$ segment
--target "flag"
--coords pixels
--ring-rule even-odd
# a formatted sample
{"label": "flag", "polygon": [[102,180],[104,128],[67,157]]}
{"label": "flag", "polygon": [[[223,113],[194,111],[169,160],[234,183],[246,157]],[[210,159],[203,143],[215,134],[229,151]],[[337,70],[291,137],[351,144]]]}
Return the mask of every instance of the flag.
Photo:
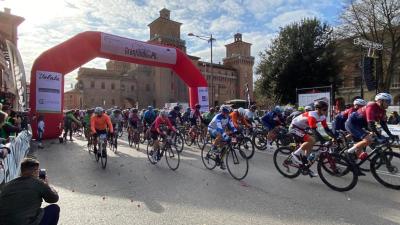
{"label": "flag", "polygon": [[247,96],[248,106],[250,108],[251,101],[250,98],[250,94],[249,90],[248,83],[246,83],[246,92]]}

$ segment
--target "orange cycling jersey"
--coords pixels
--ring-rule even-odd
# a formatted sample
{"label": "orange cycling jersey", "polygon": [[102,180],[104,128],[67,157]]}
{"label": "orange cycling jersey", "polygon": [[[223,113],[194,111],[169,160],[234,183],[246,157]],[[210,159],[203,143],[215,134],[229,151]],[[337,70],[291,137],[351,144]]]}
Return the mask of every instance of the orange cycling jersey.
{"label": "orange cycling jersey", "polygon": [[104,114],[101,116],[93,115],[90,120],[91,126],[91,131],[94,133],[96,133],[96,130],[106,130],[108,126],[108,128],[110,133],[113,133],[113,126],[112,126],[110,118],[106,115]]}
{"label": "orange cycling jersey", "polygon": [[245,120],[244,116],[240,116],[239,113],[240,112],[235,111],[231,113],[230,113],[229,117],[230,116],[235,128],[238,128],[239,126],[239,122],[243,125],[248,126],[246,127],[251,127],[251,125]]}

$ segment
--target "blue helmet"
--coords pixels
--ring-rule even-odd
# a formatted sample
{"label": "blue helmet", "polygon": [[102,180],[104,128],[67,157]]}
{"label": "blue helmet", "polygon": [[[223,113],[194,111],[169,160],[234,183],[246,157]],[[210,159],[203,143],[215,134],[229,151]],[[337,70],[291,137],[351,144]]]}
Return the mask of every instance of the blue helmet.
{"label": "blue helmet", "polygon": [[227,106],[222,106],[221,108],[221,112],[228,113],[230,112],[230,108]]}
{"label": "blue helmet", "polygon": [[274,112],[279,114],[282,113],[282,108],[280,106],[276,106],[273,111]]}
{"label": "blue helmet", "polygon": [[148,106],[148,110],[153,110],[153,107],[152,106]]}

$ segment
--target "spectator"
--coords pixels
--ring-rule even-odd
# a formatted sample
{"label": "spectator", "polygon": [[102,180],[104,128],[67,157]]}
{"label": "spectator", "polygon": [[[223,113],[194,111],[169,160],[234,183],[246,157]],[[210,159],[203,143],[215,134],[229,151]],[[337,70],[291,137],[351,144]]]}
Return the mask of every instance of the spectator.
{"label": "spectator", "polygon": [[[1,111],[0,112],[0,132],[2,128],[3,127],[8,116],[5,112]],[[0,137],[0,143],[5,143],[7,139]]]}
{"label": "spectator", "polygon": [[10,153],[9,150],[10,149],[4,148],[0,148],[0,157],[1,159],[5,159],[8,154]]}
{"label": "spectator", "polygon": [[[10,136],[16,136],[16,133],[20,132],[20,128],[17,127],[13,125],[8,121],[7,120],[8,114],[5,114],[6,116],[5,120],[0,127],[0,138],[4,139],[8,141]],[[4,141],[3,142],[4,144]]]}
{"label": "spectator", "polygon": [[42,143],[42,139],[44,132],[45,125],[43,115],[40,115],[38,119],[38,144],[39,142],[38,146],[39,148],[43,148]]}
{"label": "spectator", "polygon": [[49,186],[47,176],[43,179],[39,179],[39,163],[36,159],[25,158],[21,164],[21,176],[4,185],[0,194],[0,224],[5,225],[56,225],[58,222],[60,209],[58,205],[52,204],[44,208],[41,208],[43,198],[47,203],[54,203],[58,201],[59,197],[57,192]]}
{"label": "spectator", "polygon": [[400,117],[397,111],[393,111],[390,116],[388,120],[388,124],[399,124],[400,122]]}

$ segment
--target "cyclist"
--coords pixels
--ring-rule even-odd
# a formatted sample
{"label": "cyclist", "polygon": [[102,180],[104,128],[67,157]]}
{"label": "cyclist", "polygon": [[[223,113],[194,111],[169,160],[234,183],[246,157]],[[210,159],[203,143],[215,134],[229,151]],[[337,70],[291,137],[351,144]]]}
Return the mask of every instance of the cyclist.
{"label": "cyclist", "polygon": [[148,106],[148,109],[144,112],[143,117],[143,122],[142,120],[143,124],[147,127],[150,127],[151,125],[155,120],[157,116],[156,117],[156,112],[154,110],[152,106]]}
{"label": "cyclist", "polygon": [[72,123],[74,122],[78,125],[80,126],[81,124],[79,120],[74,116],[75,110],[71,110],[67,111],[65,116],[64,119],[64,134],[63,136],[65,140],[68,132],[69,132],[70,141],[73,141],[72,136]]}
{"label": "cyclist", "polygon": [[205,126],[207,127],[216,114],[215,111],[216,110],[212,107],[210,107],[208,112],[203,113],[202,115],[203,121],[202,121]]}
{"label": "cyclist", "polygon": [[198,104],[197,103],[192,111],[191,110],[190,116],[189,118],[191,127],[189,131],[189,133],[193,139],[194,135],[192,134],[194,133],[197,126],[197,122],[199,119],[201,123],[202,119],[203,121],[200,111],[201,106]]}
{"label": "cyclist", "polygon": [[[347,150],[349,157],[352,158],[351,156],[355,154],[359,159],[364,160],[369,154],[361,150],[366,147],[372,143],[372,138],[375,134],[378,138],[382,138],[382,135],[378,131],[376,127],[376,122],[380,123],[383,130],[388,134],[391,139],[397,137],[390,132],[387,125],[386,120],[386,110],[390,105],[392,101],[392,96],[387,93],[380,93],[375,96],[375,102],[371,102],[351,114],[345,124],[346,130],[350,132],[355,142],[357,142],[354,146]],[[370,131],[369,133],[363,129],[364,128]]]}
{"label": "cyclist", "polygon": [[173,107],[173,111],[172,109],[168,114],[168,117],[172,125],[176,128],[177,126],[176,122],[178,118],[181,124],[183,123],[182,117],[180,111],[181,109],[179,105],[178,107],[178,105]]}
{"label": "cyclist", "polygon": [[[296,151],[292,153],[292,158],[295,164],[302,165],[308,165],[307,159],[303,156],[308,156],[310,151],[316,142],[315,138],[322,143],[325,141],[321,134],[317,130],[317,123],[321,123],[325,131],[330,137],[335,138],[332,132],[329,128],[326,121],[326,117],[328,109],[328,103],[324,101],[320,100],[314,103],[315,111],[306,112],[295,118],[293,120],[288,131],[303,141],[301,145]],[[309,175],[314,178],[316,175],[313,171],[309,170]],[[311,129],[313,136],[307,134],[307,129]]]}
{"label": "cyclist", "polygon": [[[113,127],[110,119],[108,115],[105,114],[103,109],[100,107],[96,107],[94,113],[90,119],[91,129],[94,139],[94,154],[98,154],[97,147],[97,136],[103,134],[107,134],[107,128],[109,133],[109,134],[113,134]],[[103,155],[107,154],[104,150]]]}
{"label": "cyclist", "polygon": [[90,119],[93,113],[94,113],[94,109],[88,109],[85,114],[84,118],[83,119],[83,126],[84,128],[85,138],[89,139],[90,131]]}
{"label": "cyclist", "polygon": [[259,121],[255,114],[257,107],[256,105],[251,105],[249,109],[246,109],[246,112],[244,117],[246,121],[250,124],[254,124],[256,120]]}
{"label": "cyclist", "polygon": [[119,109],[114,109],[109,117],[110,117],[111,122],[114,129],[116,129],[116,130],[115,134],[116,133],[120,130],[118,129],[122,129],[122,127],[120,127],[123,120],[122,113],[121,115],[121,110]]}
{"label": "cyclist", "polygon": [[276,135],[277,129],[275,129],[284,124],[283,122],[282,115],[282,109],[280,106],[276,106],[272,111],[268,112],[266,112],[264,116],[261,119],[262,123],[264,127],[267,131],[268,132],[267,137],[267,149],[269,150],[273,150],[272,143],[276,138],[278,136]]}
{"label": "cyclist", "polygon": [[[228,133],[226,133],[226,131],[227,127],[230,131],[237,132],[237,131],[233,124],[231,119],[230,118],[229,113],[230,109],[226,106],[222,106],[221,108],[221,112],[214,116],[214,117],[208,126],[208,131],[211,137],[216,139],[213,141],[212,146],[212,150],[217,153],[218,151],[218,147],[221,147],[221,139],[224,139],[224,141],[228,141],[229,139]],[[220,168],[224,170],[226,169],[222,158],[221,161]]]}
{"label": "cyclist", "polygon": [[286,124],[290,124],[293,119],[298,116],[304,113],[305,110],[304,107],[300,106],[299,108],[298,106],[298,109],[290,114],[286,119]]}
{"label": "cyclist", "polygon": [[183,113],[182,118],[183,122],[187,123],[188,122],[189,122],[191,111],[191,107],[190,109],[189,107],[185,109],[187,110]]}
{"label": "cyclist", "polygon": [[355,99],[353,102],[353,107],[350,108],[338,114],[335,118],[332,124],[332,128],[335,135],[339,131],[346,131],[345,127],[345,123],[349,116],[354,112],[355,112],[362,107],[368,104],[367,103],[365,100],[361,99]]}
{"label": "cyclist", "polygon": [[[150,130],[151,134],[151,138],[152,138],[154,142],[153,147],[154,150],[157,150],[157,155],[154,155],[154,151],[153,153],[153,157],[158,157],[155,159],[159,160],[161,156],[160,153],[160,149],[158,137],[160,137],[158,136],[164,137],[168,134],[165,132],[170,131],[176,132],[176,130],[172,125],[169,119],[168,118],[168,112],[165,110],[161,110],[158,117],[156,119],[152,125]],[[163,130],[162,127],[167,127],[167,131]]]}
{"label": "cyclist", "polygon": [[250,124],[246,121],[244,117],[246,112],[244,108],[241,107],[236,110],[235,110],[229,115],[233,123],[235,128],[238,130],[240,130],[240,125],[248,128],[252,127],[251,124]]}
{"label": "cyclist", "polygon": [[127,118],[128,124],[128,132],[131,137],[133,137],[133,135],[141,126],[141,121],[138,115],[138,110],[135,108],[131,108],[129,111],[128,120]]}

